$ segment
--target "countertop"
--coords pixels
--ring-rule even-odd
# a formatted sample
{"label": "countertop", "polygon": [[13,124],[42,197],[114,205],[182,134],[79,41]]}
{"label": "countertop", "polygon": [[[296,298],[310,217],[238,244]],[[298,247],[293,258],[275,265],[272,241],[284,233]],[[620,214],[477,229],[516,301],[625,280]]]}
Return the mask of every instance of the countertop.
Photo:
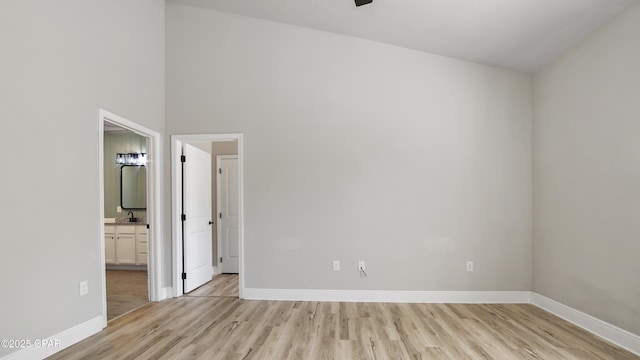
{"label": "countertop", "polygon": [[113,218],[105,219],[104,225],[120,225],[118,226],[125,225],[146,225],[146,218],[144,217],[136,217],[137,221],[135,222],[130,222],[129,217],[116,217],[118,218]]}

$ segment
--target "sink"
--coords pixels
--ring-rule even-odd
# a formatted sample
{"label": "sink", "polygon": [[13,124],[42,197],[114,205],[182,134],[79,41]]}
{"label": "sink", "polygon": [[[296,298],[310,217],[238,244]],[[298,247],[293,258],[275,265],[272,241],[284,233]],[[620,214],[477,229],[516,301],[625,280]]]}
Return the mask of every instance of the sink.
{"label": "sink", "polygon": [[129,217],[118,217],[116,218],[115,219],[115,224],[146,224],[146,218],[144,217],[134,217],[133,220]]}

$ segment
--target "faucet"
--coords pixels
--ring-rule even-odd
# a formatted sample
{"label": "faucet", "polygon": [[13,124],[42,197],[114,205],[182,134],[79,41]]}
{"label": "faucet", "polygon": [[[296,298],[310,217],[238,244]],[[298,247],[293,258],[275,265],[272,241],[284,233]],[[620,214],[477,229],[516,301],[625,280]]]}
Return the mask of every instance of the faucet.
{"label": "faucet", "polygon": [[129,215],[130,215],[129,221],[131,222],[135,222],[136,220],[134,216],[134,215],[133,211],[129,211],[128,214]]}

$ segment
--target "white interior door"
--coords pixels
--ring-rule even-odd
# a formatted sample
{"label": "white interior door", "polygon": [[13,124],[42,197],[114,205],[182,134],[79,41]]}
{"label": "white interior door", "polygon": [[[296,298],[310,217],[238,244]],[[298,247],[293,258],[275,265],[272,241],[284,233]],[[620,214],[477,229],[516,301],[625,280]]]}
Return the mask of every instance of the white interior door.
{"label": "white interior door", "polygon": [[213,274],[212,267],[212,241],[211,222],[212,218],[211,199],[211,154],[186,143],[184,149],[185,160],[183,164],[184,176],[183,182],[184,222],[184,243],[183,247],[184,261],[183,266],[184,270],[183,279],[184,293],[188,293],[205,283],[211,280]]}
{"label": "white interior door", "polygon": [[238,185],[238,161],[237,156],[217,156],[217,186],[218,238],[220,242],[220,264],[222,273],[239,273],[239,208]]}

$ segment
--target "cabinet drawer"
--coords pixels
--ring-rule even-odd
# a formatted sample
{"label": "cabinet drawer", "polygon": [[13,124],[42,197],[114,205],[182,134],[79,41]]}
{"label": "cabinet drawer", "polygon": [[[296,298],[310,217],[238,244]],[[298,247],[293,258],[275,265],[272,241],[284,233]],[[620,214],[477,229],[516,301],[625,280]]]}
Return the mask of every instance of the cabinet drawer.
{"label": "cabinet drawer", "polygon": [[140,226],[136,226],[136,234],[141,235],[145,235],[147,234],[147,230],[146,225],[138,225]]}
{"label": "cabinet drawer", "polygon": [[137,255],[137,264],[147,264],[148,260],[148,257],[146,253],[140,253],[138,254]]}
{"label": "cabinet drawer", "polygon": [[110,226],[108,225],[104,227],[105,234],[115,234],[115,226]]}
{"label": "cabinet drawer", "polygon": [[121,225],[117,227],[117,230],[119,234],[135,234],[136,226],[134,225]]}

